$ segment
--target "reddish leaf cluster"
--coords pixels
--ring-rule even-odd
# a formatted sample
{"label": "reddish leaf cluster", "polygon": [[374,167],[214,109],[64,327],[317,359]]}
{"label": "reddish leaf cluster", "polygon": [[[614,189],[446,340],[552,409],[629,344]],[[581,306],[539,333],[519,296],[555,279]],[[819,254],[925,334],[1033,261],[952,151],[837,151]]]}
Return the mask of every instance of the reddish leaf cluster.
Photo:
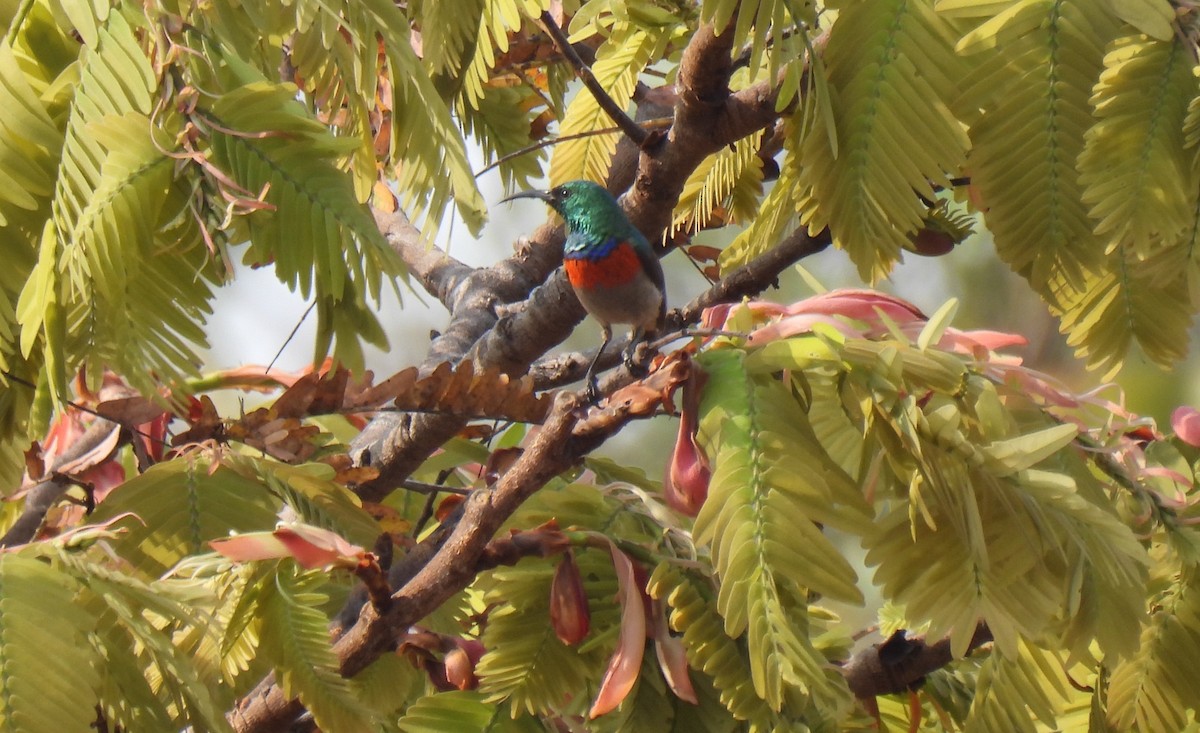
{"label": "reddish leaf cluster", "polygon": [[550,405],[549,398],[535,394],[532,379],[528,377],[516,379],[498,370],[485,370],[477,373],[471,361],[465,360],[455,367],[446,361],[422,377],[415,367],[400,372],[379,386],[377,390],[385,389],[395,394],[394,405],[402,410],[447,413],[482,418],[494,418],[520,422],[540,423],[544,420]]}
{"label": "reddish leaf cluster", "polygon": [[[314,371],[294,379],[273,404],[252,411],[236,419],[223,419],[208,396],[191,399],[186,419],[190,427],[173,440],[175,446],[195,443],[237,441],[258,449],[279,460],[293,464],[314,459],[320,445],[316,440],[322,431],[316,426],[304,423],[303,417],[326,414],[342,414],[355,423],[361,422],[361,415],[394,400],[396,408],[413,411],[441,412],[526,422],[541,422],[549,407],[549,399],[534,394],[531,379],[515,379],[496,371],[476,372],[468,361],[455,368],[446,362],[424,376],[415,368],[406,369],[375,385],[369,372],[361,381],[353,382],[345,369]],[[343,482],[361,482],[373,478],[373,471],[354,468],[347,457],[328,457]],[[151,401],[139,397],[101,405],[107,412],[127,415],[150,407]]]}
{"label": "reddish leaf cluster", "polygon": [[405,634],[396,652],[407,658],[418,668],[426,672],[434,686],[440,691],[475,689],[479,683],[474,671],[485,650],[481,642],[475,639],[444,635],[425,630],[419,631],[414,630]]}

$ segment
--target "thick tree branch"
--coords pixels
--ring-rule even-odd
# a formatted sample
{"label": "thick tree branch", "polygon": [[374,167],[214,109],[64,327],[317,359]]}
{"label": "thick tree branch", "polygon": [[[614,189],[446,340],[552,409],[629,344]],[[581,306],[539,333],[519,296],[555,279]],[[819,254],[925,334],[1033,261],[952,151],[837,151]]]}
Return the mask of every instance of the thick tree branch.
{"label": "thick tree branch", "polygon": [[[529,240],[522,240],[514,254],[493,266],[474,270],[457,289],[452,303],[450,325],[432,342],[421,369],[431,369],[446,361],[457,363],[468,353],[481,336],[494,328],[507,304],[523,300],[534,287],[545,280],[561,261],[562,227],[544,225],[537,229]],[[360,487],[358,492],[365,498],[378,500],[411,474],[427,456],[456,434],[466,421],[451,415],[423,415],[407,413],[380,413],[352,442],[349,455],[360,465],[375,467],[380,472],[378,478]],[[575,323],[583,315],[581,307]]]}
{"label": "thick tree branch", "polygon": [[[854,654],[842,667],[841,671],[854,695],[861,700],[868,700],[880,695],[897,694],[914,688],[928,674],[949,664],[953,659],[949,638],[930,643],[922,637],[909,638],[901,630],[887,640]],[[993,636],[987,626],[982,624],[977,627],[968,647],[968,651],[991,641]]]}
{"label": "thick tree branch", "polygon": [[718,33],[712,25],[703,25],[695,34],[683,52],[679,72],[674,124],[662,142],[645,147],[641,156],[633,186],[625,197],[626,210],[634,224],[644,232],[658,234],[669,226],[674,205],[678,200],[688,176],[705,158],[733,142],[771,125],[778,117],[775,107],[777,86],[762,84],[731,94],[727,84],[732,65],[731,56],[733,32]]}
{"label": "thick tree branch", "polygon": [[541,22],[559,50],[572,66],[583,83],[595,99],[600,107],[628,137],[640,146],[644,143],[648,136],[647,132],[626,114],[625,110],[612,99],[597,80],[591,70],[571,45],[566,35],[554,20],[549,12],[543,12],[540,17]]}
{"label": "thick tree branch", "polygon": [[426,291],[445,305],[448,310],[454,311],[456,298],[460,295],[464,284],[476,270],[451,257],[436,247],[422,241],[421,233],[401,210],[386,212],[376,209],[372,211],[379,228],[392,248],[401,258]]}
{"label": "thick tree branch", "polygon": [[[395,593],[391,606],[381,614],[368,603],[335,646],[343,675],[354,675],[395,645],[398,635],[472,581],[480,558],[496,530],[528,496],[620,429],[632,416],[628,405],[609,403],[580,417],[575,396],[561,396],[546,423],[519,460],[492,489],[477,491],[464,504],[461,518],[452,530],[442,527],[399,561],[391,574],[394,588],[397,573],[412,577]],[[536,358],[563,341],[585,314],[560,271],[562,228],[544,224],[512,256],[494,266],[466,272],[433,254],[428,260],[411,255],[410,266],[445,296],[451,311],[451,324],[432,344],[422,367],[468,359],[483,367],[522,375]],[[767,84],[731,95],[728,89],[732,32],[719,35],[706,26],[696,34],[683,55],[671,132],[642,150],[633,187],[622,201],[628,215],[654,242],[668,225],[684,181],[706,156],[737,140],[775,123],[774,92]],[[433,452],[465,425],[465,419],[452,416],[385,413],[374,420],[355,441],[350,453],[359,464],[378,468],[380,477],[358,488],[363,498],[380,499],[397,486]],[[269,680],[241,703],[231,720],[238,731],[281,731],[303,710]],[[736,285],[722,289],[725,297],[736,297]],[[685,310],[696,318],[703,304]],[[441,279],[453,287],[440,287]]]}
{"label": "thick tree branch", "polygon": [[[501,307],[519,300],[561,263],[562,228],[546,225],[536,230],[527,247],[498,265],[474,271],[462,286],[466,293],[453,311],[451,324],[432,345],[424,366],[471,357],[479,366],[522,374],[538,356],[564,340],[584,314],[560,271],[534,292],[517,313],[501,318]],[[764,85],[730,95],[728,88],[732,33],[718,35],[707,25],[698,31],[683,54],[674,124],[665,139],[642,150],[634,186],[622,201],[628,215],[654,242],[670,223],[671,213],[687,177],[706,156],[732,142],[771,125],[777,119],[772,88]],[[385,414],[374,420],[352,445],[351,454],[359,464],[376,467],[379,477],[358,489],[363,498],[376,499],[386,495],[422,463],[429,454],[461,429],[466,421],[451,416]]]}
{"label": "thick tree branch", "polygon": [[[464,503],[461,517],[451,531],[421,544],[411,553],[420,557],[418,570],[392,597],[392,604],[381,614],[371,604],[364,605],[356,623],[334,644],[342,675],[350,678],[394,646],[400,634],[471,583],[495,533],[525,500],[552,478],[566,470],[621,429],[629,420],[650,415],[656,406],[617,403],[582,413],[577,395],[560,393],[548,418],[525,451],[492,488],[474,491]],[[297,700],[288,700],[279,687],[269,681],[243,700],[230,718],[236,731],[284,731],[303,709]],[[682,379],[682,371],[663,378],[668,381]]]}

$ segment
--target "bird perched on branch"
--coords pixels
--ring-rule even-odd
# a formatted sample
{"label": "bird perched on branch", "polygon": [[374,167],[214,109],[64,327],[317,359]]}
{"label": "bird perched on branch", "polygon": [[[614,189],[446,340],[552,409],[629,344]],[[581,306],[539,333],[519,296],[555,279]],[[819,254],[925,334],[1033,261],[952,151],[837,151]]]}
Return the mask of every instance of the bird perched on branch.
{"label": "bird perched on branch", "polygon": [[565,183],[547,191],[526,191],[506,198],[501,203],[521,198],[537,198],[549,204],[564,220],[567,233],[564,249],[564,266],[568,279],[584,309],[600,323],[602,330],[602,343],[586,374],[588,400],[596,402],[599,394],[595,376],[596,365],[611,339],[613,324],[629,324],[633,329],[629,346],[622,352],[626,365],[632,365],[634,352],[639,342],[659,328],[666,310],[663,270],[647,239],[628,219],[614,197],[603,187],[590,181],[577,180]]}

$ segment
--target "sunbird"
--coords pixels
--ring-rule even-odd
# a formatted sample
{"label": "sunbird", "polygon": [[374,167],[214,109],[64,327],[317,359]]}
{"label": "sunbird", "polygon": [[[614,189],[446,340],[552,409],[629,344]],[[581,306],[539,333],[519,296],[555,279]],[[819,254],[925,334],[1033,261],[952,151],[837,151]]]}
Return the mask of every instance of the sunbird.
{"label": "sunbird", "polygon": [[575,294],[586,311],[601,324],[602,343],[586,374],[588,400],[595,403],[599,395],[595,374],[596,366],[612,337],[612,324],[627,324],[632,327],[631,340],[623,355],[626,365],[631,366],[637,344],[659,328],[665,315],[666,303],[663,270],[647,239],[628,219],[616,200],[605,188],[591,181],[577,180],[561,184],[548,191],[535,190],[518,193],[505,199],[501,203],[521,198],[537,198],[550,205],[563,219],[567,233],[564,248],[564,269]]}

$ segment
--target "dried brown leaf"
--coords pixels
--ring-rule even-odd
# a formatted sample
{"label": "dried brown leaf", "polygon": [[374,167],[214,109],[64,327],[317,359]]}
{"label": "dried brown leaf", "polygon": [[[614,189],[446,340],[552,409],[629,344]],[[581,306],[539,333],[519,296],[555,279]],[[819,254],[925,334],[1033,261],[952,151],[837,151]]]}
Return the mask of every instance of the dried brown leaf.
{"label": "dried brown leaf", "polygon": [[39,481],[45,474],[45,464],[43,458],[41,445],[38,441],[34,441],[29,448],[24,453],[24,459],[27,475],[34,481]]}
{"label": "dried brown leaf", "polygon": [[410,390],[420,376],[417,367],[410,367],[399,372],[377,385],[366,383],[348,388],[346,403],[347,408],[360,409],[364,407],[376,407],[394,399],[401,394]]}
{"label": "dried brown leaf", "polygon": [[475,367],[467,360],[454,367],[448,362],[440,364],[431,372],[413,382],[395,397],[394,405],[403,410],[450,413],[475,418],[488,418],[537,423],[543,421],[549,409],[549,399],[534,392],[532,379],[513,380],[509,375],[497,370],[476,371]]}
{"label": "dried brown leaf", "polygon": [[155,420],[167,412],[161,403],[139,395],[100,402],[95,409],[98,414],[112,421],[128,426],[140,425]]}

